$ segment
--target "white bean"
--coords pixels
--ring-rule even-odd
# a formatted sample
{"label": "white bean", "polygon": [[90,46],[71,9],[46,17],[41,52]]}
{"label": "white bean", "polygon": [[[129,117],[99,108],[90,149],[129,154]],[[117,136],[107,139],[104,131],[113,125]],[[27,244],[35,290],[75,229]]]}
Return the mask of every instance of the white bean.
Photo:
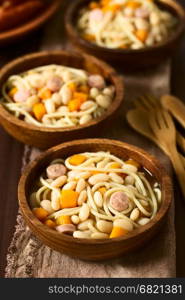
{"label": "white bean", "polygon": [[131,223],[132,222],[126,219],[117,219],[113,222],[113,226],[116,227],[120,227],[126,230],[131,231],[133,230],[133,224]]}
{"label": "white bean", "polygon": [[74,180],[72,179],[78,179],[80,176],[81,178],[80,173],[79,171],[69,171],[67,175],[68,175],[68,179],[72,180],[70,179]]}
{"label": "white bean", "polygon": [[157,25],[153,27],[152,26],[151,32],[153,36],[156,36],[160,34],[160,27],[161,26]]}
{"label": "white bean", "polygon": [[89,228],[89,224],[93,225],[93,220],[91,219],[89,219],[85,221],[80,223],[81,224],[78,224],[77,228],[80,230],[85,231],[83,230],[88,230]]}
{"label": "white bean", "polygon": [[149,34],[145,42],[146,45],[148,46],[152,46],[154,43],[154,39],[153,34]]}
{"label": "white bean", "polygon": [[91,176],[91,172],[85,171],[86,172],[81,172],[80,175],[81,178],[87,179]]}
{"label": "white bean", "polygon": [[123,169],[125,171],[131,172],[132,173],[136,173],[137,171],[137,167],[130,164],[124,164]]}
{"label": "white bean", "polygon": [[155,37],[155,38],[157,42],[161,42],[163,39],[162,35],[160,34]]}
{"label": "white bean", "polygon": [[98,191],[97,190],[94,194],[94,200],[97,206],[101,208],[103,205],[103,199],[102,194]]}
{"label": "white bean", "polygon": [[87,101],[86,101],[83,103],[82,104],[80,107],[81,110],[84,111],[89,109],[93,106],[95,102],[90,100],[89,100]]}
{"label": "white bean", "polygon": [[79,121],[80,125],[83,125],[91,121],[92,119],[92,118],[91,114],[86,114],[82,116]]}
{"label": "white bean", "polygon": [[165,25],[164,24],[160,24],[160,26],[161,34],[166,37],[168,33],[168,31]]}
{"label": "white bean", "polygon": [[42,76],[38,74],[31,74],[27,76],[27,79],[32,87],[35,88],[39,88],[39,89],[44,86],[44,80]]}
{"label": "white bean", "polygon": [[161,13],[161,19],[166,22],[170,22],[171,20],[171,14],[167,12],[163,11]]}
{"label": "white bean", "polygon": [[76,181],[71,181],[67,183],[63,186],[63,190],[74,190],[76,187],[76,183],[77,185]]}
{"label": "white bean", "polygon": [[65,83],[66,83],[72,80],[74,77],[73,73],[67,70],[62,73],[62,77]]}
{"label": "white bean", "polygon": [[67,86],[65,85],[61,88],[60,93],[61,97],[62,95],[62,100],[65,105],[69,103],[68,102],[72,99],[72,92],[70,88]]}
{"label": "white bean", "polygon": [[129,175],[127,176],[126,176],[125,180],[125,184],[128,185],[134,185],[135,179],[133,176]]}
{"label": "white bean", "polygon": [[80,220],[78,216],[76,215],[72,215],[71,217],[71,221],[74,222],[72,223],[76,225],[79,224]]}
{"label": "white bean", "polygon": [[134,9],[130,7],[126,7],[124,10],[124,14],[126,17],[130,17],[134,16]]}
{"label": "white bean", "polygon": [[137,208],[133,209],[133,210],[130,215],[130,219],[133,221],[135,221],[139,218],[140,212],[138,208]]}
{"label": "white bean", "polygon": [[59,177],[54,180],[51,184],[52,187],[58,188],[65,184],[67,181],[67,176],[63,175]]}
{"label": "white bean", "polygon": [[112,97],[114,93],[114,89],[112,87],[108,87],[103,90],[103,94],[108,96]]}
{"label": "white bean", "polygon": [[91,238],[96,239],[104,239],[109,238],[109,235],[105,233],[95,232],[97,233],[92,233],[91,236]]}
{"label": "white bean", "polygon": [[92,175],[89,179],[88,182],[92,185],[94,185],[103,181],[104,183],[104,181],[108,181],[109,180],[109,176],[106,174],[94,174],[96,175]]}
{"label": "white bean", "polygon": [[86,181],[82,178],[78,180],[80,181],[77,182],[76,188],[76,190],[78,193],[82,193],[80,192],[83,191],[85,189],[86,185]]}
{"label": "white bean", "polygon": [[48,100],[44,100],[46,101],[44,102],[46,110],[48,114],[56,112],[55,111],[55,106],[54,102],[50,99],[46,99]]}
{"label": "white bean", "polygon": [[96,227],[97,227],[99,231],[106,233],[109,233],[107,234],[111,233],[113,227],[113,223],[111,222],[106,221],[102,220],[98,220],[100,221],[97,221]]}
{"label": "white bean", "polygon": [[62,96],[58,93],[54,93],[51,98],[53,102],[57,105],[61,105],[62,103]]}
{"label": "white bean", "polygon": [[60,106],[57,110],[57,112],[64,113],[69,112],[69,110],[67,106]]}
{"label": "white bean", "polygon": [[50,213],[50,214],[54,212],[54,210],[51,205],[51,201],[49,200],[42,200],[40,204],[42,208],[43,208]]}
{"label": "white bean", "polygon": [[100,94],[100,92],[98,88],[93,87],[93,88],[90,89],[90,97],[94,99]]}
{"label": "white bean", "polygon": [[49,119],[47,115],[44,115],[42,119],[43,124],[47,125],[51,125],[52,124],[50,119]]}
{"label": "white bean", "polygon": [[136,222],[140,225],[143,226],[147,224],[150,220],[149,218],[141,218]]}
{"label": "white bean", "polygon": [[151,11],[150,18],[150,23],[153,25],[158,25],[160,22],[160,18],[158,14],[157,13],[153,11],[152,13]]}
{"label": "white bean", "polygon": [[[104,168],[107,164],[109,162],[109,158],[106,158],[98,163],[97,164],[97,168]],[[111,164],[112,166],[112,163]]]}
{"label": "white bean", "polygon": [[89,207],[87,203],[83,203],[79,213],[79,217],[81,221],[84,221],[88,219],[90,212],[90,211]]}
{"label": "white bean", "polygon": [[60,192],[57,190],[52,190],[51,195],[51,207],[54,208],[52,209],[56,211],[60,209]]}
{"label": "white bean", "polygon": [[109,173],[109,176],[111,179],[113,181],[120,184],[123,184],[124,182],[123,178],[117,174],[112,172],[113,173]]}
{"label": "white bean", "polygon": [[141,202],[142,206],[147,207],[149,206],[149,202],[145,200],[140,200],[140,204]]}
{"label": "white bean", "polygon": [[148,30],[149,26],[149,23],[145,20],[141,18],[136,18],[135,23],[136,28],[139,30]]}
{"label": "white bean", "polygon": [[131,49],[137,49],[135,50],[140,49],[143,47],[142,44],[137,44],[133,43],[132,45],[131,43]]}
{"label": "white bean", "polygon": [[28,97],[26,101],[26,105],[27,104],[29,108],[32,108],[34,104],[38,103],[39,102],[39,98],[35,95],[31,95],[33,96]]}
{"label": "white bean", "polygon": [[79,231],[74,231],[73,233],[73,237],[76,238],[84,238],[84,239],[92,237],[90,235],[90,231],[85,232]]}
{"label": "white bean", "polygon": [[79,195],[77,203],[78,203],[78,206],[81,206],[87,199],[87,193],[84,189],[84,191],[81,191],[80,195]]}
{"label": "white bean", "polygon": [[97,104],[102,107],[106,109],[110,106],[111,102],[111,98],[109,96],[100,94],[100,95],[97,96],[96,99]]}

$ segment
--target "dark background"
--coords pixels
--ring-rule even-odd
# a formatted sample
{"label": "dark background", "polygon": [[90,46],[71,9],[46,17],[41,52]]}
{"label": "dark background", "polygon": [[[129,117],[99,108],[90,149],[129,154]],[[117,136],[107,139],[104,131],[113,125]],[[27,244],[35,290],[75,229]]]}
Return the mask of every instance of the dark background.
{"label": "dark background", "polygon": [[[4,277],[4,269],[6,265],[6,258],[7,250],[11,240],[14,230],[18,208],[17,199],[17,186],[20,175],[23,150],[24,146],[11,137],[0,127],[0,277]],[[177,244],[177,277],[185,277],[185,204],[180,193],[176,180],[174,182],[175,192],[176,200],[175,205],[176,215],[175,220]],[[172,93],[185,101],[185,36],[181,46],[173,60],[172,67],[172,74],[171,83]],[[19,41],[17,44],[0,50],[0,64],[1,66],[8,61],[19,56],[39,49],[39,43],[42,32],[41,30],[23,41]],[[185,0],[178,1],[185,7]]]}

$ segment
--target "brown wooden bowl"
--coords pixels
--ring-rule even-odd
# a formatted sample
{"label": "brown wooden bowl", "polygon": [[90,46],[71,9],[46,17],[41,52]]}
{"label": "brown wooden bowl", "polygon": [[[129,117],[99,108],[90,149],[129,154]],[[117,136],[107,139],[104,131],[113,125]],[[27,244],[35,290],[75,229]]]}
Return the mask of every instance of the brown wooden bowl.
{"label": "brown wooden bowl", "polygon": [[10,44],[14,42],[39,28],[40,27],[57,11],[61,2],[60,0],[51,0],[53,1],[48,1],[45,8],[38,14],[37,14],[35,18],[32,18],[27,22],[8,30],[0,32],[0,46],[4,46],[8,44]]}
{"label": "brown wooden bowl", "polygon": [[122,78],[116,73],[117,72],[105,63],[91,56],[72,53],[64,51],[51,51],[47,52],[40,52],[24,56],[9,63],[0,70],[0,91],[2,88],[3,83],[7,80],[10,75],[17,74],[35,67],[51,64],[61,64],[86,70],[92,73],[97,73],[101,74],[115,86],[115,96],[111,105],[101,117],[93,120],[87,124],[74,127],[62,128],[53,128],[41,127],[26,123],[26,122],[17,118],[7,110],[0,103],[0,122],[6,131],[21,142],[40,148],[45,149],[65,141],[95,135],[102,130],[104,126],[114,119],[123,99],[124,91]]}
{"label": "brown wooden bowl", "polygon": [[71,3],[68,8],[65,17],[66,30],[72,42],[76,47],[78,49],[86,52],[97,57],[102,57],[107,61],[115,64],[121,67],[124,71],[128,71],[153,66],[163,61],[168,57],[174,54],[175,51],[178,47],[183,35],[185,27],[185,13],[183,7],[178,4],[172,0],[155,0],[161,8],[163,8],[170,12],[178,18],[179,23],[175,32],[170,35],[169,39],[154,46],[136,50],[130,49],[110,49],[105,47],[101,47],[87,41],[81,37],[76,26],[76,22],[79,10],[83,7],[88,5],[91,0],[76,0]]}
{"label": "brown wooden bowl", "polygon": [[[53,249],[67,254],[71,256],[86,260],[102,260],[116,257],[142,246],[154,236],[158,232],[165,221],[172,197],[172,184],[170,179],[163,167],[156,158],[155,158],[141,149],[125,143],[114,140],[104,139],[83,139],[62,144],[48,150],[37,158],[27,166],[20,180],[18,190],[19,205],[26,222],[29,227],[42,242]],[[90,152],[95,151],[109,151],[113,154],[123,159],[131,158],[137,161],[154,175],[161,185],[162,195],[162,203],[160,208],[155,217],[146,225],[138,228],[124,237],[112,239],[97,240],[81,239],[77,239],[67,235],[61,234],[54,230],[49,228],[41,223],[33,214],[28,204],[28,200],[29,194],[32,190],[35,182],[51,161],[59,157],[64,158],[73,154],[86,151]]]}

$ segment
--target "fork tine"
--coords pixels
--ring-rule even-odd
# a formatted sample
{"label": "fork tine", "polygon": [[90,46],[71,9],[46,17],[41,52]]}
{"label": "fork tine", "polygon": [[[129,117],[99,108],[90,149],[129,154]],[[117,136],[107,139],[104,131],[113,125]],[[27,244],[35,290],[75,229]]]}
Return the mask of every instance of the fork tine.
{"label": "fork tine", "polygon": [[168,127],[171,128],[175,129],[174,121],[173,120],[171,116],[167,111],[163,111],[163,115],[165,120]]}
{"label": "fork tine", "polygon": [[150,114],[149,123],[150,125],[152,130],[154,133],[154,134],[158,132],[160,129],[159,123],[157,122],[156,118],[156,114],[152,114],[151,116]]}
{"label": "fork tine", "polygon": [[152,111],[156,108],[159,107],[159,100],[153,96],[151,95],[142,95],[144,96],[140,96],[137,100],[136,98],[135,104],[136,108],[141,108],[148,111],[148,110]]}
{"label": "fork tine", "polygon": [[142,102],[148,109],[152,109],[152,103],[148,100],[146,95],[144,95],[140,97]]}
{"label": "fork tine", "polygon": [[146,98],[145,100],[145,96],[140,96],[137,100],[136,98],[135,104],[136,108],[141,108],[145,110],[146,111],[151,110],[151,107],[150,102],[149,104]]}
{"label": "fork tine", "polygon": [[145,96],[148,100],[152,106],[156,107],[160,107],[160,100],[159,99],[152,95],[149,95],[149,94]]}
{"label": "fork tine", "polygon": [[161,129],[163,129],[167,127],[167,122],[166,124],[165,119],[161,110],[157,109],[155,115],[156,115],[156,119]]}
{"label": "fork tine", "polygon": [[137,98],[134,102],[135,107],[141,109],[139,108],[146,110],[147,108],[145,104],[143,102],[140,96],[139,98]]}

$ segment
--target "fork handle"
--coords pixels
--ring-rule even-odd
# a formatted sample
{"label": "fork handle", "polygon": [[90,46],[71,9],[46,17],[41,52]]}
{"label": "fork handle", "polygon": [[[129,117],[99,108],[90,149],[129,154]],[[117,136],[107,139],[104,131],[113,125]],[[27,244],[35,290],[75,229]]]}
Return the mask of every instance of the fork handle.
{"label": "fork handle", "polygon": [[179,153],[177,151],[176,147],[169,147],[169,152],[171,161],[173,165],[173,167],[177,176],[179,183],[180,184],[183,195],[185,198],[185,171],[181,160],[180,157]]}

